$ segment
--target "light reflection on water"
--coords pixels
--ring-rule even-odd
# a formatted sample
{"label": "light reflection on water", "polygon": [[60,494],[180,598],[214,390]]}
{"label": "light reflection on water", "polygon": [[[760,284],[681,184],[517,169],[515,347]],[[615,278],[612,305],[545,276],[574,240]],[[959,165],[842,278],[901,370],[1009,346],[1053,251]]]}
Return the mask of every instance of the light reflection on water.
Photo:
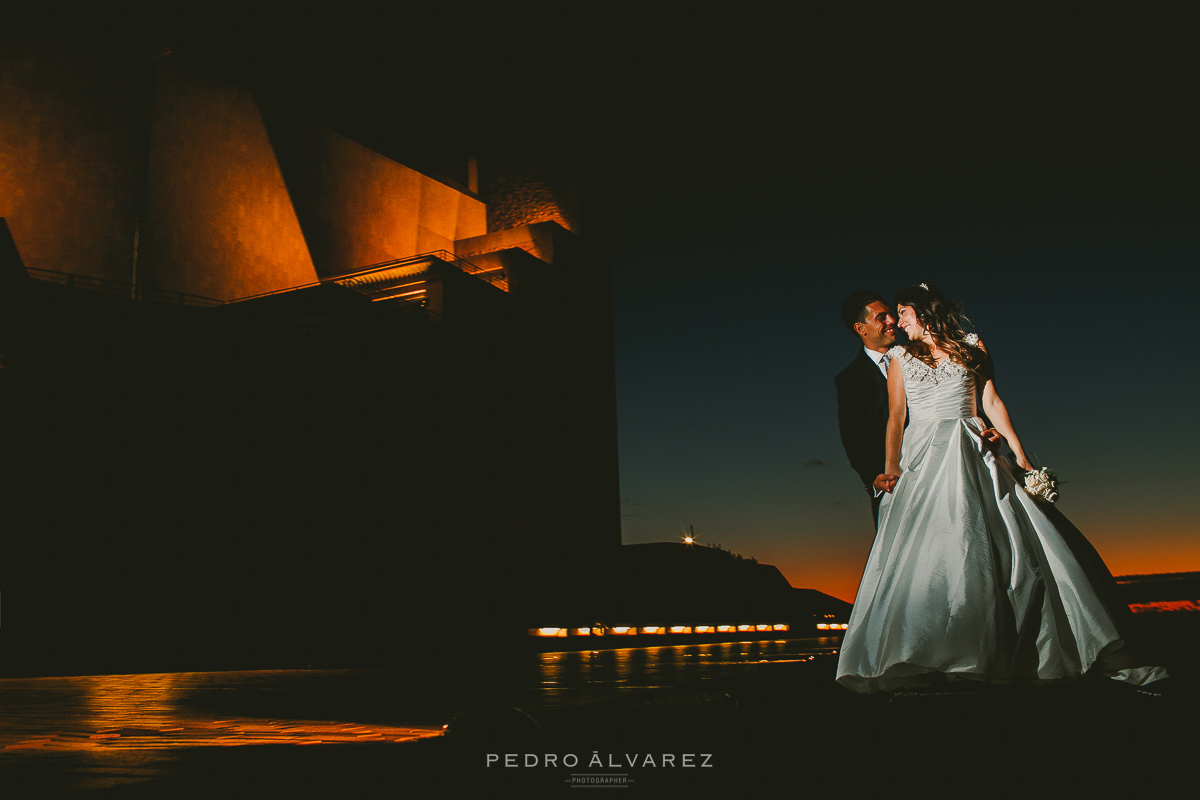
{"label": "light reflection on water", "polygon": [[[139,773],[155,769],[150,762],[171,758],[170,751],[199,746],[397,742],[438,735],[441,726],[380,724],[353,721],[357,712],[341,706],[345,720],[291,718],[305,713],[296,702],[310,690],[338,693],[355,686],[373,689],[393,679],[385,673],[349,670],[263,670],[242,672],[205,672],[69,677],[0,679],[0,755],[66,752],[108,764],[121,764]],[[496,691],[533,706],[543,707],[586,702],[630,690],[680,686],[729,675],[761,664],[805,661],[836,652],[836,639],[736,642],[538,654],[531,656],[525,678]],[[271,697],[270,711],[239,700]],[[480,669],[487,671],[487,655],[481,656]],[[382,716],[410,716],[400,712]],[[401,686],[401,695],[412,695]]]}
{"label": "light reflection on water", "polygon": [[808,639],[754,642],[731,642],[610,650],[546,653],[539,656],[539,681],[543,700],[587,690],[585,700],[597,694],[610,694],[625,690],[677,686],[734,674],[756,664],[807,661],[836,652],[839,643],[829,639]]}
{"label": "light reflection on water", "polygon": [[[356,723],[218,715],[204,712],[185,702],[186,697],[235,687],[276,686],[303,679],[307,671],[258,671],[218,673],[174,673],[17,679],[0,679],[0,748],[5,752],[25,750],[110,752],[117,750],[149,750],[203,745],[300,744],[401,741],[439,734],[441,729],[408,726],[360,725]],[[322,671],[306,675],[334,677],[337,671]]]}

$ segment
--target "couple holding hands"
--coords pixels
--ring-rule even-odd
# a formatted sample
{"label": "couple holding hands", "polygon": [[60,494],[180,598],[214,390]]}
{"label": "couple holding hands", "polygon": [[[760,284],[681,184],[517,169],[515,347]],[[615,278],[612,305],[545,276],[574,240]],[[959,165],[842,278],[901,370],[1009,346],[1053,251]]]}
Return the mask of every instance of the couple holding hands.
{"label": "couple holding hands", "polygon": [[[993,360],[984,342],[971,331],[959,305],[945,298],[935,285],[919,284],[900,289],[892,306],[876,291],[855,292],[843,305],[843,322],[862,343],[862,351],[836,378],[840,432],[849,460],[870,494],[877,530],[841,649],[837,681],[857,692],[888,691],[964,679],[1004,684],[1044,683],[1071,679],[1092,672],[1140,686],[1168,677],[1161,667],[1143,666],[1125,648],[1118,625],[1129,610],[1120,602],[1112,576],[1096,551],[1056,507],[1026,491],[1025,475],[1033,470],[995,386]],[[897,327],[907,335],[907,344],[896,344]]]}

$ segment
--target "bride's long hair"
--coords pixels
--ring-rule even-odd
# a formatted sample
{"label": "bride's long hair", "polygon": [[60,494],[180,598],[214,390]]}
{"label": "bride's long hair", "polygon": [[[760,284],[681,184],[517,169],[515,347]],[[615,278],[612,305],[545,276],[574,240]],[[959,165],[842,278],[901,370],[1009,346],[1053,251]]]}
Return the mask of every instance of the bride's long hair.
{"label": "bride's long hair", "polygon": [[[901,305],[911,306],[917,319],[931,335],[937,345],[948,354],[951,360],[978,374],[982,373],[988,360],[982,349],[967,343],[966,338],[972,326],[959,303],[947,299],[935,285],[923,283],[905,287],[898,291],[895,300],[896,309]],[[936,366],[930,346],[922,341],[911,341],[904,347],[910,355],[932,367]]]}

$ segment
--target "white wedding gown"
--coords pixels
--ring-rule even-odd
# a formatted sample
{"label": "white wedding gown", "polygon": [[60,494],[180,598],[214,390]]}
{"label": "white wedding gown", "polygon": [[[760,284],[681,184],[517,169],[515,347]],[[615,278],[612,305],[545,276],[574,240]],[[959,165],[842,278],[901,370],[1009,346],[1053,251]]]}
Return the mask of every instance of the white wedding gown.
{"label": "white wedding gown", "polygon": [[[934,684],[950,676],[1000,683],[1049,682],[1078,676],[1092,668],[1099,658],[1123,646],[1115,620],[1121,613],[1113,579],[1098,554],[1057,508],[1028,496],[1008,461],[987,451],[978,433],[985,427],[976,412],[976,379],[968,370],[946,359],[934,370],[897,347],[888,352],[901,363],[910,420],[904,434],[899,483],[881,504],[877,534],[860,584],[839,658],[837,681],[859,693]],[[1166,675],[1149,668],[1113,676],[1140,684]]]}

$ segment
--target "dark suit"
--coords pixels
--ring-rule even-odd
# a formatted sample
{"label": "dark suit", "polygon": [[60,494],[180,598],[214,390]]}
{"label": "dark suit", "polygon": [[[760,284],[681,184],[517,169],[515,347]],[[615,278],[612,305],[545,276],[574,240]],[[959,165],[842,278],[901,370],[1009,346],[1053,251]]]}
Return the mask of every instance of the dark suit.
{"label": "dark suit", "polygon": [[857,356],[836,378],[839,426],[842,442],[852,467],[859,475],[865,488],[872,497],[872,514],[877,524],[881,496],[874,497],[873,481],[884,471],[886,427],[889,415],[887,381],[877,365],[860,349]]}

